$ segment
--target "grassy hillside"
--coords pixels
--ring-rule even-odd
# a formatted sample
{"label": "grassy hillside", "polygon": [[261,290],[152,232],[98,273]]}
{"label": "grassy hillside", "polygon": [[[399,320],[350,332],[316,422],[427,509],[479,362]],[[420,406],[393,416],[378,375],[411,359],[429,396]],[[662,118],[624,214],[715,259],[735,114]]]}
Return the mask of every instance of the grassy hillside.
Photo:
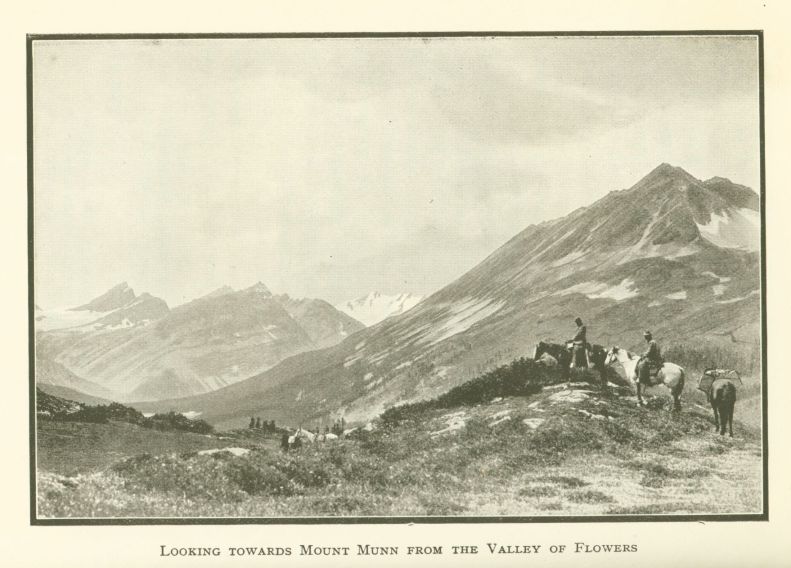
{"label": "grassy hillside", "polygon": [[[80,473],[66,478],[62,469],[43,467],[39,474],[39,514],[46,517],[227,516],[280,517],[284,516],[447,515],[568,515],[696,513],[759,513],[761,508],[761,452],[759,431],[738,421],[734,439],[717,436],[701,397],[689,386],[680,415],[664,410],[665,393],[648,394],[649,408],[639,408],[628,389],[598,390],[586,382],[553,385],[552,377],[528,361],[518,361],[429,401],[392,409],[374,422],[372,431],[356,430],[344,439],[307,445],[286,454],[275,448],[275,441],[246,440],[233,432],[218,447],[243,447],[250,452],[198,454],[194,448],[146,447],[146,454],[115,461],[110,467],[87,463]],[[736,420],[743,415],[737,402]]]}
{"label": "grassy hillside", "polygon": [[167,432],[145,429],[136,425],[122,422],[113,422],[102,424],[74,422],[40,421],[38,425],[37,438],[37,464],[40,472],[51,472],[66,475],[72,475],[104,470],[120,459],[145,453],[158,454],[192,451],[215,448],[222,443],[216,437],[182,432]]}

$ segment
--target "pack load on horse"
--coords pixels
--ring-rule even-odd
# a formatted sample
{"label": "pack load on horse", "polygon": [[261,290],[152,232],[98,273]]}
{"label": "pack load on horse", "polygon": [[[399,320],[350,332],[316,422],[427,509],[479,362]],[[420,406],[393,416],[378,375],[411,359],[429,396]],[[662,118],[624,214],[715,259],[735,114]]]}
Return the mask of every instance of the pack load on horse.
{"label": "pack load on horse", "polygon": [[733,437],[733,418],[737,387],[743,384],[739,374],[736,370],[711,368],[705,370],[698,382],[698,389],[706,393],[708,401],[712,407],[715,424],[715,431],[719,430],[720,435],[724,435],[727,428],[731,437]]}
{"label": "pack load on horse", "polygon": [[641,407],[645,405],[642,396],[642,386],[653,386],[662,385],[668,388],[673,398],[673,410],[680,410],[680,396],[683,390],[685,382],[685,372],[683,368],[673,363],[663,361],[655,373],[648,373],[647,382],[643,383],[638,376],[638,365],[643,357],[631,353],[614,345],[607,354],[605,365],[610,368],[615,362],[619,363],[623,373],[623,378],[632,382],[636,389],[638,403]]}
{"label": "pack load on horse", "polygon": [[703,373],[698,382],[698,390],[700,390],[708,395],[710,393],[712,385],[716,380],[722,379],[732,381],[736,387],[736,383],[740,387],[743,383],[738,371],[728,369],[707,368]]}

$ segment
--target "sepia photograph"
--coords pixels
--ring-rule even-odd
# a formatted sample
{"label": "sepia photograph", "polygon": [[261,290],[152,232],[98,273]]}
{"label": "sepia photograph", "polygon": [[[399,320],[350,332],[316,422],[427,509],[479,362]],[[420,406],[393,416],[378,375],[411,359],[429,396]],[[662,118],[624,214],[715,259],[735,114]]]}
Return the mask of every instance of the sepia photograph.
{"label": "sepia photograph", "polygon": [[35,524],[254,522],[263,523],[554,522],[768,519],[762,32],[695,32],[201,34],[28,36],[31,522]]}

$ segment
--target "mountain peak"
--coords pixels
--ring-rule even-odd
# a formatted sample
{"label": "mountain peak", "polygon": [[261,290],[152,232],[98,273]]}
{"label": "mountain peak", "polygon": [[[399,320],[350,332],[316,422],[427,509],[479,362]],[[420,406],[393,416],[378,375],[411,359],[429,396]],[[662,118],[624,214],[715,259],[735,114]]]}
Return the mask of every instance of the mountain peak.
{"label": "mountain peak", "polygon": [[376,291],[372,291],[365,295],[335,306],[339,310],[368,326],[373,325],[391,316],[400,314],[410,309],[420,302],[425,297],[407,293],[400,293],[389,295]]}
{"label": "mountain peak", "polygon": [[230,285],[224,285],[220,287],[199,298],[200,299],[213,298],[226,295],[234,292],[235,291]]}
{"label": "mountain peak", "polygon": [[268,296],[272,296],[272,294],[268,287],[260,281],[245,290],[246,291],[262,295]]}
{"label": "mountain peak", "polygon": [[700,181],[682,168],[664,162],[655,168],[639,181],[635,187],[643,187],[653,185],[664,182],[669,181],[692,183],[700,183]]}
{"label": "mountain peak", "polygon": [[86,304],[72,309],[78,311],[108,312],[125,306],[135,299],[136,296],[132,288],[125,281],[113,287],[103,294],[95,298]]}
{"label": "mountain peak", "polygon": [[722,184],[732,184],[731,180],[727,178],[719,176],[715,176],[710,178],[704,182],[704,185],[709,186],[716,186]]}

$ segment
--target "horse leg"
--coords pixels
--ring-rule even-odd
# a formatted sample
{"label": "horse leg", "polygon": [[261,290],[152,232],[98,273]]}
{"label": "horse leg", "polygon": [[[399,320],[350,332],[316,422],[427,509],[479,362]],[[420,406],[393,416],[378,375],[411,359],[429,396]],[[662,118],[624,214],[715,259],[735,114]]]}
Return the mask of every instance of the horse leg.
{"label": "horse leg", "polygon": [[720,401],[718,404],[719,421],[720,431],[720,435],[724,435],[726,431],[726,427],[728,418],[728,413],[727,402]]}
{"label": "horse leg", "polygon": [[680,397],[682,393],[683,387],[683,383],[678,385],[671,389],[671,394],[673,398],[673,412],[680,412],[681,408]]}
{"label": "horse leg", "polygon": [[640,406],[644,406],[644,402],[642,398],[642,385],[638,378],[636,389],[637,391],[638,405]]}
{"label": "horse leg", "polygon": [[715,431],[716,433],[719,429],[719,416],[718,409],[716,401],[712,400],[712,403],[711,403],[713,411],[715,426]]}
{"label": "horse leg", "polygon": [[729,434],[732,439],[733,436],[733,417],[734,411],[735,401],[732,401],[729,403],[728,414]]}

